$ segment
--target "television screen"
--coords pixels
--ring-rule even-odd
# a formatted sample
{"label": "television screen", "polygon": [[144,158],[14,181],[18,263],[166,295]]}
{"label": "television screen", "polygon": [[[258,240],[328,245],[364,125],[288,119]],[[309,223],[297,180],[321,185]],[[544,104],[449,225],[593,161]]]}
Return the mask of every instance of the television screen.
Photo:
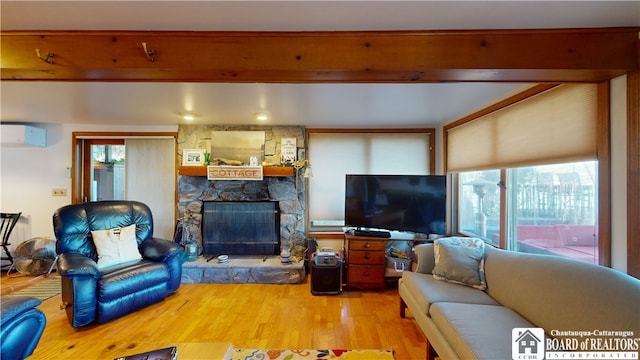
{"label": "television screen", "polygon": [[445,234],[446,228],[446,177],[442,175],[355,175],[347,174],[346,179],[345,212],[345,223],[346,227],[402,231],[428,234]]}

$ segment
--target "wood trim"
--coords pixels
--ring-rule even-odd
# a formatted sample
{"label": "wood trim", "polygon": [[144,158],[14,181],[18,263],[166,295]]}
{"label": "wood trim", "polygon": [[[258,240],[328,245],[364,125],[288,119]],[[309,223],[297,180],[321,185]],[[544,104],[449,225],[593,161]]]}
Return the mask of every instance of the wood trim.
{"label": "wood trim", "polygon": [[446,129],[445,128],[445,124],[442,129],[442,135],[441,133],[442,139],[442,149],[441,153],[442,163],[443,174],[447,175],[448,173],[448,165],[447,167],[448,159],[448,150],[447,152],[448,146],[448,134]]}
{"label": "wood trim", "polygon": [[[509,229],[507,219],[507,211],[508,207],[507,200],[507,189],[504,185],[499,187],[500,195],[500,214],[499,225],[501,230],[499,234],[499,242],[498,246],[503,249],[507,249],[507,245]],[[507,175],[507,169],[503,168],[500,171],[500,180],[503,185],[508,184]],[[506,216],[502,216],[503,213]]]}
{"label": "wood trim", "polygon": [[[394,83],[484,81],[572,82],[581,81],[604,81],[638,69],[638,27],[588,29],[478,30],[455,30],[290,32],[140,31],[2,31],[1,80],[112,81],[187,81],[196,82],[351,83]],[[54,54],[50,63],[37,57],[35,49]],[[142,47],[143,42],[156,53],[149,59]]]}
{"label": "wood trim", "polygon": [[328,232],[315,231],[313,232],[308,232],[308,237],[316,237],[320,239],[321,240],[344,240],[344,232],[334,232],[336,231]]}
{"label": "wood trim", "polygon": [[596,156],[598,163],[597,169],[598,173],[598,239],[599,264],[604,266],[611,267],[611,163],[611,153],[610,144],[611,140],[610,111],[610,85],[609,81],[605,81],[598,84],[597,89],[597,154]]}
{"label": "wood trim", "polygon": [[74,136],[72,136],[71,146],[72,144],[71,173],[71,204],[77,204],[82,202],[82,166],[80,166],[82,160],[81,159],[83,151],[82,147],[83,141]]}
{"label": "wood trim", "polygon": [[308,134],[315,133],[435,133],[435,128],[370,128],[372,129],[366,128],[308,128],[304,131]]}
{"label": "wood trim", "polygon": [[640,71],[635,71],[627,75],[627,273],[637,278],[640,278],[640,220],[640,206],[640,189],[639,185],[640,173]]}
{"label": "wood trim", "polygon": [[83,132],[80,131],[76,132],[72,132],[73,139],[113,139],[111,138],[120,139],[125,139],[128,137],[168,137],[177,138],[178,134],[177,132]]}

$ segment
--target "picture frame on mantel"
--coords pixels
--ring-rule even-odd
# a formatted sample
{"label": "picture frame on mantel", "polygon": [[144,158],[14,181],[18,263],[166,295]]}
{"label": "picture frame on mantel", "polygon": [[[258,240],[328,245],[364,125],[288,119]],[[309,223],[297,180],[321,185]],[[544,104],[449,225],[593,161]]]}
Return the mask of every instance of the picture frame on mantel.
{"label": "picture frame on mantel", "polygon": [[182,156],[182,166],[204,166],[205,160],[205,149],[184,149]]}
{"label": "picture frame on mantel", "polygon": [[292,137],[290,138],[281,138],[281,164],[286,165],[292,165],[296,160],[297,150],[296,137]]}

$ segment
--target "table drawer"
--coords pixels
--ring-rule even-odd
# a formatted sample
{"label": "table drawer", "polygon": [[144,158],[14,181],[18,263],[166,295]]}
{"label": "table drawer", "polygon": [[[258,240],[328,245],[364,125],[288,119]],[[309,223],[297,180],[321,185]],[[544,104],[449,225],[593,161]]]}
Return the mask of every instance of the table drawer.
{"label": "table drawer", "polygon": [[348,270],[348,279],[349,283],[379,283],[384,280],[384,266],[377,266],[355,265],[349,265]]}
{"label": "table drawer", "polygon": [[374,251],[377,250],[381,251],[384,250],[387,243],[387,241],[382,241],[360,240],[350,240],[348,245],[350,250],[370,250]]}
{"label": "table drawer", "polygon": [[384,264],[385,258],[384,253],[379,251],[374,252],[372,251],[356,251],[350,250],[348,253],[348,260],[349,264],[353,264],[378,265]]}

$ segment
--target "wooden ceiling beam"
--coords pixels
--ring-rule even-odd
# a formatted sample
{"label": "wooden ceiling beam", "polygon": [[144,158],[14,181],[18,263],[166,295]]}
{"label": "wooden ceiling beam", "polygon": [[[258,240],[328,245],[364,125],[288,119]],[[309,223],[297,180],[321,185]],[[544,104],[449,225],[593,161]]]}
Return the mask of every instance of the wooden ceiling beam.
{"label": "wooden ceiling beam", "polygon": [[396,83],[477,81],[527,81],[544,82],[603,81],[635,70],[639,68],[638,39],[639,28],[454,31],[290,32],[208,32],[102,31],[17,31],[1,32],[1,80],[104,81],[258,82],[279,83]]}

